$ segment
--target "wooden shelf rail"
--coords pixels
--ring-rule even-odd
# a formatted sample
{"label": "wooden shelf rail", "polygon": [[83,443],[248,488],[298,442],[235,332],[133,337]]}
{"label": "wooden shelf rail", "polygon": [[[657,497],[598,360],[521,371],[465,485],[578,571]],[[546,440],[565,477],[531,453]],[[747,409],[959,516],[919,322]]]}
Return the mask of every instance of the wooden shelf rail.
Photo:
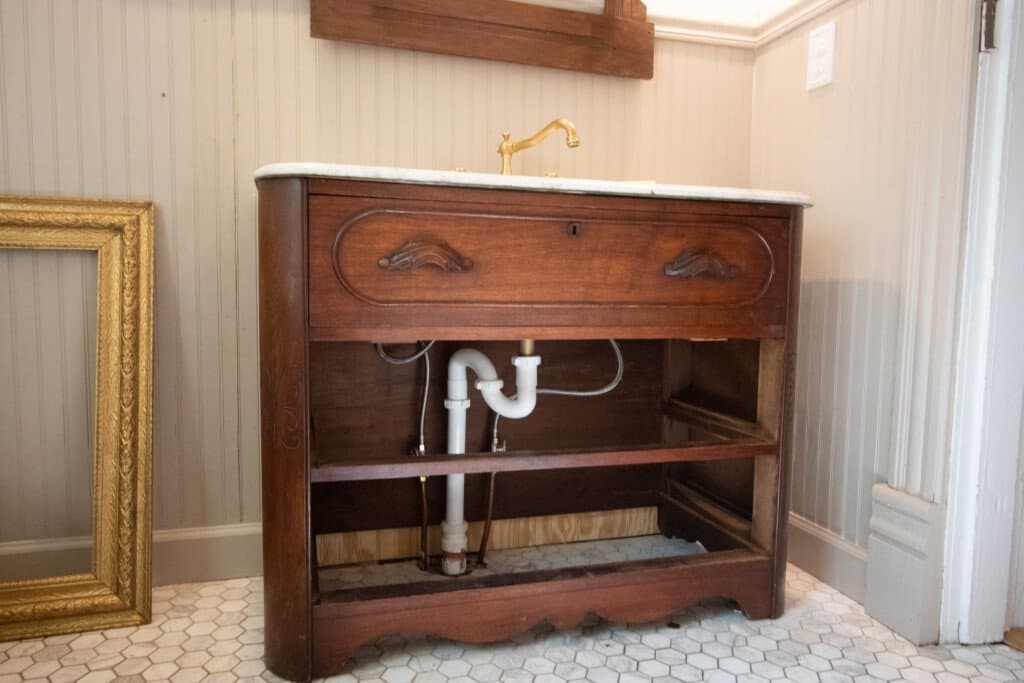
{"label": "wooden shelf rail", "polygon": [[662,407],[663,413],[670,418],[693,426],[724,439],[729,439],[770,441],[771,437],[767,432],[755,423],[704,408],[680,399],[673,398],[663,402]]}
{"label": "wooden shelf rail", "polygon": [[409,478],[423,476],[437,476],[458,473],[474,474],[479,473],[584,468],[750,458],[775,455],[777,448],[773,442],[753,440],[684,446],[653,446],[584,451],[527,451],[504,453],[476,453],[454,456],[450,455],[412,456],[355,460],[320,461],[315,463],[311,471],[311,481],[315,483]]}

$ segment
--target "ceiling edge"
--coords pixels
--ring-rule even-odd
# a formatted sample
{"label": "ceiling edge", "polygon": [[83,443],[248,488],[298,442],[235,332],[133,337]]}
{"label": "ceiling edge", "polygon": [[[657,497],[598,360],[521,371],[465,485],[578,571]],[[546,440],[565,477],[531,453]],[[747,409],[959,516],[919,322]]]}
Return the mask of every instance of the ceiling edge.
{"label": "ceiling edge", "polygon": [[657,39],[736,47],[753,50],[761,48],[782,37],[806,23],[844,3],[849,0],[803,0],[791,8],[767,21],[760,26],[751,29],[728,24],[712,24],[693,21],[662,14],[651,14],[648,18],[655,26],[655,35]]}

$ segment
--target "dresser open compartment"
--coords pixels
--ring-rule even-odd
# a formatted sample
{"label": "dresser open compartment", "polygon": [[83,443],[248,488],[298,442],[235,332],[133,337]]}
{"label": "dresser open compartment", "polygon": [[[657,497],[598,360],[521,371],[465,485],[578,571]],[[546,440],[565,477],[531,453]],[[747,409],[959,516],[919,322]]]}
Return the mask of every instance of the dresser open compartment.
{"label": "dresser open compartment", "polygon": [[[331,661],[391,629],[416,631],[419,622],[393,617],[382,627],[375,615],[448,601],[443,609],[495,599],[509,591],[553,590],[556,585],[600,579],[637,586],[644,572],[662,572],[684,582],[713,568],[721,596],[734,599],[752,617],[769,613],[770,547],[775,491],[756,491],[775,484],[778,415],[772,408],[781,366],[777,340],[618,339],[623,359],[622,383],[605,395],[589,397],[540,395],[534,412],[522,420],[501,419],[495,432],[494,415],[476,395],[469,410],[466,455],[446,456],[446,360],[459,348],[471,346],[491,357],[509,387],[516,386],[509,361],[519,349],[514,341],[437,341],[429,351],[431,371],[424,425],[427,455],[416,455],[425,373],[423,361],[397,366],[384,362],[367,342],[318,342],[310,345],[311,523],[315,546],[313,615],[326,634],[315,648]],[[617,361],[607,340],[547,340],[538,342],[540,387],[581,390],[604,386],[615,373]],[[465,512],[470,525],[470,572],[457,578],[440,574],[438,526],[444,516],[446,473],[467,473]],[[492,522],[484,566],[476,554],[490,509]],[[676,604],[669,593],[659,598],[659,614],[690,601],[684,590]],[[484,641],[500,636],[477,625],[464,638]],[[413,344],[395,344],[388,351],[403,357],[419,349]],[[427,568],[421,558],[424,511],[427,525]],[[361,614],[373,621],[352,629]],[[520,609],[499,597],[505,608]]]}

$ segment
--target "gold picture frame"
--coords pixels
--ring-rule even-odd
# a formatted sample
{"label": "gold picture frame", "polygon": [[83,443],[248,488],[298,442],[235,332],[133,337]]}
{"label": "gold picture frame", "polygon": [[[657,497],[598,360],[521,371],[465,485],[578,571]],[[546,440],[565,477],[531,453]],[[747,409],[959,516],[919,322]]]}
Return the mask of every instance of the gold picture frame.
{"label": "gold picture frame", "polygon": [[96,335],[95,445],[93,461],[92,510],[93,549],[91,573],[0,583],[0,641],[148,623],[151,617],[151,539],[152,365],[153,331],[153,207],[151,202],[101,201],[0,196],[0,248],[96,251],[98,259]]}

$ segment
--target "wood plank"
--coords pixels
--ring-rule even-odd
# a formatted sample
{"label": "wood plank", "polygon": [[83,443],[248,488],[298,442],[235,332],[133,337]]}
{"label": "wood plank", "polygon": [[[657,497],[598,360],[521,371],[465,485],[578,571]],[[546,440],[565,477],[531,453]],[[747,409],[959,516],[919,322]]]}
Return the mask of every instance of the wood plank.
{"label": "wood plank", "polygon": [[1024,651],[1024,628],[1016,628],[1007,631],[1004,637],[1004,642],[1008,645],[1020,651]]}
{"label": "wood plank", "polygon": [[[536,516],[494,520],[488,550],[509,549],[594,540],[658,534],[657,507],[650,506],[630,509],[605,510],[581,513]],[[367,547],[358,543],[359,535],[367,532],[352,531],[317,535],[316,540],[318,565],[322,567],[355,563],[366,561]],[[419,526],[373,530],[376,540],[376,550],[368,560],[379,561],[416,558],[419,547]],[[469,523],[469,548],[479,547],[483,525],[482,520]],[[438,525],[430,525],[430,541],[440,538]],[[428,543],[431,554],[440,553],[439,541]]]}
{"label": "wood plank", "polygon": [[669,417],[692,425],[714,434],[733,439],[754,439],[764,441],[769,441],[773,438],[763,429],[754,423],[719,412],[707,409],[679,399],[670,399],[662,403],[664,413]]}
{"label": "wood plank", "polygon": [[310,30],[312,37],[351,41],[391,47],[628,77],[649,79],[653,77],[653,24],[639,17],[638,0],[627,0],[619,15],[602,15],[529,5],[508,0],[489,0],[486,4],[474,0],[311,0]]}
{"label": "wood plank", "polygon": [[[787,329],[781,351],[781,378],[779,404],[779,449],[774,467],[765,469],[774,470],[774,482],[764,482],[764,478],[758,477],[759,485],[771,485],[770,498],[774,504],[773,509],[770,503],[763,509],[755,510],[755,528],[762,515],[774,520],[774,533],[771,543],[773,549],[772,618],[781,617],[785,610],[785,580],[787,563],[788,521],[790,506],[790,468],[794,457],[793,424],[794,401],[796,389],[796,374],[797,332],[800,292],[799,276],[801,263],[803,224],[803,211],[795,211],[791,220],[787,315]],[[763,498],[763,494],[755,494],[755,500]]]}
{"label": "wood plank", "polygon": [[[620,582],[629,582],[629,573],[653,569],[677,569],[714,562],[709,553],[591,565],[583,565],[486,575],[468,575],[449,581],[428,580],[411,583],[376,585],[341,589],[320,594],[318,606],[330,611],[336,606],[397,598],[402,599],[414,599],[420,596],[441,596],[452,593],[462,593],[527,584],[591,577],[617,577]],[[754,553],[741,551],[739,556],[735,551],[730,551],[733,557],[756,557]],[[366,607],[360,606],[357,611],[363,612]]]}
{"label": "wood plank", "polygon": [[702,599],[721,596],[734,599],[750,618],[763,618],[771,607],[764,590],[770,580],[770,562],[765,554],[743,550],[623,564],[577,570],[577,574],[555,571],[542,572],[524,582],[518,577],[501,585],[481,585],[477,588],[410,595],[405,594],[348,602],[335,601],[340,595],[323,596],[315,608],[314,676],[319,676],[340,670],[359,647],[389,633],[417,631],[429,623],[431,632],[459,642],[494,642],[521,632],[545,620],[560,629],[575,626],[590,612],[617,623],[646,623]]}
{"label": "wood plank", "polygon": [[686,499],[670,493],[663,493],[661,512],[659,523],[662,534],[691,541],[700,541],[708,550],[713,552],[739,548],[754,550],[754,547],[740,529],[740,518],[707,498],[699,495]]}
{"label": "wood plank", "polygon": [[742,459],[775,454],[776,445],[752,440],[748,442],[720,443],[679,447],[642,447],[582,452],[574,451],[526,451],[515,453],[476,453],[461,455],[443,455],[419,457],[368,459],[342,462],[320,461],[311,469],[311,482],[328,482],[410,478],[422,476],[438,476],[456,473],[477,473],[523,471],[572,468],[585,468],[698,461]]}
{"label": "wood plank", "polygon": [[751,521],[745,518],[701,493],[701,492],[678,481],[668,481],[668,497],[675,501],[681,501],[686,505],[697,511],[705,518],[740,538],[745,540],[750,538],[751,530]]}

